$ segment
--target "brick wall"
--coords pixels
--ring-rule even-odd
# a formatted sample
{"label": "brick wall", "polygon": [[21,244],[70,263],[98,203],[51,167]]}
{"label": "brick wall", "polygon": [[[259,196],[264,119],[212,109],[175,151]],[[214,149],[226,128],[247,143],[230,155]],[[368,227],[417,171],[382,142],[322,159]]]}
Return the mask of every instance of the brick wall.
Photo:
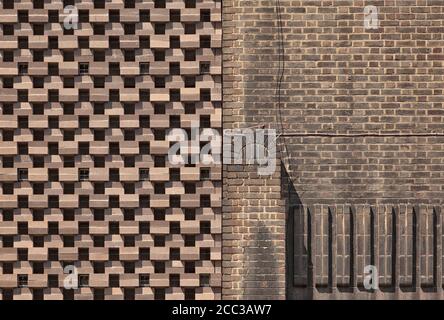
{"label": "brick wall", "polygon": [[[285,225],[285,218],[281,211],[297,204],[391,204],[408,203],[441,205],[444,193],[442,187],[444,175],[443,86],[444,4],[440,1],[412,0],[401,1],[327,0],[302,0],[298,1],[224,1],[224,128],[261,125],[279,130],[280,158],[283,164],[280,172],[281,188],[267,190],[267,195],[249,191],[249,185],[266,185],[267,179],[247,180],[253,177],[247,172],[226,167],[224,174],[224,226],[231,238],[224,237],[224,260],[223,297],[244,297],[251,286],[262,293],[260,285],[264,275],[257,269],[244,267],[250,257],[237,255],[230,259],[225,255],[234,249],[239,254],[246,251],[243,245],[248,234],[237,231],[260,223],[240,212],[270,210],[275,213],[260,219],[261,223]],[[279,73],[279,36],[278,11],[275,6],[280,3],[285,64],[280,93],[282,103],[278,103],[276,85]],[[378,8],[379,28],[375,30],[364,30],[364,7],[371,4]],[[280,267],[285,262],[276,259],[275,271],[276,279],[268,279],[267,286],[280,288]],[[261,252],[285,253],[285,245],[263,246]],[[247,199],[263,199],[265,204],[256,210],[249,207]],[[282,203],[274,209],[275,199],[281,199]],[[244,201],[236,199],[242,191]],[[283,297],[285,293],[281,292],[274,297]],[[280,235],[273,234],[277,242]]]}
{"label": "brick wall", "polygon": [[[442,203],[442,183],[444,175],[442,158],[444,145],[442,125],[443,115],[443,62],[442,47],[444,43],[443,32],[444,3],[435,1],[293,1],[283,3],[286,7],[283,14],[285,40],[286,66],[283,89],[284,103],[282,109],[284,139],[287,146],[292,181],[298,198],[303,202],[328,203],[340,202],[397,203],[401,202]],[[380,24],[377,30],[364,29],[364,8],[367,4],[378,7]]]}
{"label": "brick wall", "polygon": [[[273,176],[262,177],[257,175],[257,167],[253,165],[224,165],[223,218],[223,279],[222,298],[227,299],[285,299],[285,219],[283,202],[280,195],[280,168],[279,164]],[[274,91],[272,83],[275,79],[277,65],[272,55],[277,53],[275,49],[268,47],[275,37],[266,30],[266,25],[258,21],[262,16],[269,20],[266,24],[273,23],[270,19],[275,15],[270,1],[258,4],[245,1],[228,1],[223,4],[223,48],[224,102],[223,125],[224,129],[247,128],[258,123],[273,121],[274,115],[269,103],[274,103]]]}
{"label": "brick wall", "polygon": [[[202,127],[221,128],[221,2],[217,0],[95,1],[24,1],[2,0],[0,4],[2,15],[0,34],[1,155],[0,174],[0,290],[2,299],[55,299],[216,299],[221,297],[221,165],[171,163],[168,158],[170,143],[167,136],[169,127],[189,129],[194,121]],[[65,7],[69,5],[78,8],[79,24],[76,30],[64,28]],[[81,283],[77,289],[66,288],[64,266],[75,266]]]}

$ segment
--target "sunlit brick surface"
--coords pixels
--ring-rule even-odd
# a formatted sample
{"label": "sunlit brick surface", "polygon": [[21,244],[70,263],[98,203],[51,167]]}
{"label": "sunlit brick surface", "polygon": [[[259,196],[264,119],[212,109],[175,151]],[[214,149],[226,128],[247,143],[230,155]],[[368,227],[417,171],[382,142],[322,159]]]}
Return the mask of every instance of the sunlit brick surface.
{"label": "sunlit brick surface", "polygon": [[[221,166],[175,165],[169,163],[167,154],[170,143],[166,137],[167,129],[175,127],[190,128],[192,120],[204,127],[221,128],[221,4],[219,0],[129,1],[2,1],[1,6],[0,54],[1,136],[0,193],[1,207],[0,286],[2,299],[220,299],[221,251]],[[64,6],[74,5],[79,11],[78,30],[64,29]],[[79,289],[64,289],[64,268],[74,264],[79,275]]]}

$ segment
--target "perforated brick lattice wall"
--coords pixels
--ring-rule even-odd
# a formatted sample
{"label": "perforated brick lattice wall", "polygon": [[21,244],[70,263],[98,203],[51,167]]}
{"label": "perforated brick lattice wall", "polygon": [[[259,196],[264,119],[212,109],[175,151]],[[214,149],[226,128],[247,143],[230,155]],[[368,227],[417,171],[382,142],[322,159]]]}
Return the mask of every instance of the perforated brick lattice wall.
{"label": "perforated brick lattice wall", "polygon": [[[221,254],[221,167],[197,164],[175,165],[169,163],[167,155],[170,144],[166,136],[168,128],[190,128],[192,121],[197,121],[201,127],[221,128],[221,0],[127,1],[22,1],[2,0],[1,5],[0,57],[1,133],[0,195],[1,207],[0,287],[3,299],[209,299],[220,298]],[[78,30],[64,29],[64,6],[75,5],[79,14]],[[79,289],[64,289],[64,268],[74,264],[79,275]]]}

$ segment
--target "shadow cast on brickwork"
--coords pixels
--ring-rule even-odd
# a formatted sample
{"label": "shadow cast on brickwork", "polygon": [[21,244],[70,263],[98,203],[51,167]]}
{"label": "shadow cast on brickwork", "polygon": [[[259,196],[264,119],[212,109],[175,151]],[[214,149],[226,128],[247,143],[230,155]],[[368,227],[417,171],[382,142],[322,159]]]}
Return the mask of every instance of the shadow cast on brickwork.
{"label": "shadow cast on brickwork", "polygon": [[[304,219],[299,210],[294,210],[294,208],[301,207],[302,203],[301,199],[284,166],[281,166],[281,196],[285,201],[286,223],[286,253],[286,298],[293,297],[295,292],[299,293],[298,299],[313,299],[313,290],[308,285],[313,277],[313,263],[308,259],[304,261],[295,261],[296,251],[299,249],[298,256],[308,256],[309,249],[302,243],[294,243],[301,240],[295,235],[303,233],[304,225]],[[306,287],[301,290],[294,290],[299,285]]]}

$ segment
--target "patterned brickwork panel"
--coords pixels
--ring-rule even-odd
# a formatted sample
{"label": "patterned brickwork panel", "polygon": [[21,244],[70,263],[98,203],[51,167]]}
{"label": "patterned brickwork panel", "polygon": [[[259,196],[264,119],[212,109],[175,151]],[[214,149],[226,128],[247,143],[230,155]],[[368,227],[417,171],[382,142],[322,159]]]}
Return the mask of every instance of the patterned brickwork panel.
{"label": "patterned brickwork panel", "polygon": [[[170,128],[185,128],[187,133],[193,127],[221,129],[221,0],[104,0],[60,1],[0,0],[0,133],[1,158],[0,169],[0,289],[2,299],[220,299],[221,255],[221,166],[196,161],[185,164],[171,163],[167,153],[172,143],[167,139]],[[191,148],[191,152],[199,154],[199,148]]]}
{"label": "patterned brickwork panel", "polygon": [[[294,242],[288,249],[293,256],[291,260],[293,285],[300,292],[306,291],[315,299],[415,299],[419,298],[442,299],[442,240],[442,213],[440,208],[426,205],[416,206],[403,204],[395,206],[384,205],[372,206],[368,205],[354,206],[339,205],[331,207],[323,205],[303,206],[295,206],[290,220],[294,231]],[[368,276],[374,272],[369,270],[377,270],[374,274],[378,284],[378,290],[373,291],[366,287]]]}

